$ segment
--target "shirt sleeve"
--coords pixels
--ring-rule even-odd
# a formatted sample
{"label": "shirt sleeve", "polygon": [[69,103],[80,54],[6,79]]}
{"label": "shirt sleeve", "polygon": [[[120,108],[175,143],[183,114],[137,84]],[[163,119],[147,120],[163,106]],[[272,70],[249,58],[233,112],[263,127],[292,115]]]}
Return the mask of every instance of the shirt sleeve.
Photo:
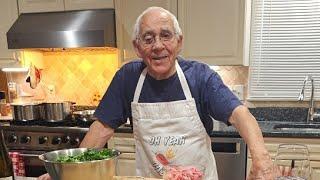
{"label": "shirt sleeve", "polygon": [[213,72],[210,76],[207,82],[206,89],[207,93],[206,91],[207,96],[206,98],[208,101],[208,111],[210,115],[211,116],[216,120],[221,121],[229,125],[231,124],[228,121],[233,111],[237,106],[242,105],[240,101],[232,92],[223,82],[220,77],[216,72]]}
{"label": "shirt sleeve", "polygon": [[123,84],[121,83],[123,79],[123,73],[120,69],[115,75],[107,90],[99,104],[94,114],[96,118],[97,118],[103,123],[109,126],[114,129],[118,128],[120,125],[124,124],[127,120],[127,119],[125,111],[126,104],[125,106],[126,101],[124,100],[125,96]]}

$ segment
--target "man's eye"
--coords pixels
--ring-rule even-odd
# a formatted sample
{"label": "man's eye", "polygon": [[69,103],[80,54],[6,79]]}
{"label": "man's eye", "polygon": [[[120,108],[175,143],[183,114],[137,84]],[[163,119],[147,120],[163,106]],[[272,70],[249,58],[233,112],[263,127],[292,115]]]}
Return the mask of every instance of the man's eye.
{"label": "man's eye", "polygon": [[161,34],[161,38],[165,40],[170,40],[172,38],[172,34],[168,32],[163,33]]}
{"label": "man's eye", "polygon": [[146,36],[145,38],[144,36],[144,40],[143,38],[144,43],[149,44],[153,43],[153,37],[151,36]]}

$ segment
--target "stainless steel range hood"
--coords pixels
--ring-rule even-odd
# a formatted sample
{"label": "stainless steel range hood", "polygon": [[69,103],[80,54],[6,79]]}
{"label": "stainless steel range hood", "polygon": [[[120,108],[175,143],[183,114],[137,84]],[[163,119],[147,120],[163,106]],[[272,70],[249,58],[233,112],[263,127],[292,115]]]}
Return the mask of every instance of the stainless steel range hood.
{"label": "stainless steel range hood", "polygon": [[91,47],[116,47],[115,9],[99,9],[97,10],[90,10],[74,11],[58,12],[36,13],[21,14],[7,33],[8,48],[11,49],[38,48],[68,48]]}

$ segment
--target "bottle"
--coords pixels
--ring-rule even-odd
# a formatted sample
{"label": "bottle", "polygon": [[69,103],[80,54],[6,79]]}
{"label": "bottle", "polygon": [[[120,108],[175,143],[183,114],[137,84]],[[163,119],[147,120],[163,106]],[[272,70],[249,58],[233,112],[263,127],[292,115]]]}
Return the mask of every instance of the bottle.
{"label": "bottle", "polygon": [[0,116],[6,116],[8,115],[7,108],[5,93],[4,91],[0,91]]}
{"label": "bottle", "polygon": [[0,180],[12,180],[14,179],[13,170],[12,162],[9,156],[7,147],[6,146],[4,140],[4,138],[2,130],[0,130]]}

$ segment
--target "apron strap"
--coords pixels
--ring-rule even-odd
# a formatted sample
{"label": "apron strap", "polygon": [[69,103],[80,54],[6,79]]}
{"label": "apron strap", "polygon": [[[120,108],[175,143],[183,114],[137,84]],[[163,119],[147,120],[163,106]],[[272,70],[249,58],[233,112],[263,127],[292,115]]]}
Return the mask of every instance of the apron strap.
{"label": "apron strap", "polygon": [[140,95],[143,85],[147,72],[147,66],[142,72],[140,76],[135,90],[133,102],[137,103],[139,99]]}
{"label": "apron strap", "polygon": [[[178,77],[181,83],[182,89],[187,100],[188,100],[192,99],[191,93],[184,74],[176,59],[175,66],[177,71]],[[147,66],[142,72],[139,78],[135,91],[134,95],[133,102],[138,103],[138,102],[143,85],[147,72]]]}
{"label": "apron strap", "polygon": [[187,100],[193,99],[192,98],[191,93],[186,79],[184,74],[179,64],[178,65],[178,61],[176,60],[175,64],[178,76],[181,83],[182,88],[185,96]]}

